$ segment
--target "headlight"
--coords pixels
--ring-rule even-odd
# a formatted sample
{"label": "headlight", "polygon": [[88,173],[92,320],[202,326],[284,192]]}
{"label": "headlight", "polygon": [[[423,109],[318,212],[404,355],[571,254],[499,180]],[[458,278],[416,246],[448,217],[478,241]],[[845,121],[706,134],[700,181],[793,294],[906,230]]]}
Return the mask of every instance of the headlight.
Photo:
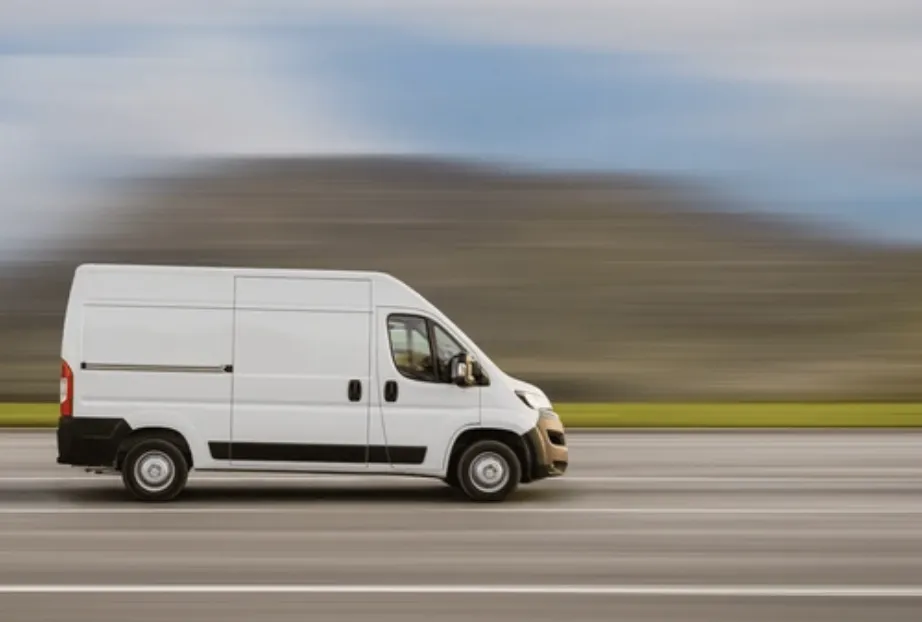
{"label": "headlight", "polygon": [[516,395],[530,408],[538,410],[551,409],[551,402],[546,398],[536,393],[525,391],[516,391]]}

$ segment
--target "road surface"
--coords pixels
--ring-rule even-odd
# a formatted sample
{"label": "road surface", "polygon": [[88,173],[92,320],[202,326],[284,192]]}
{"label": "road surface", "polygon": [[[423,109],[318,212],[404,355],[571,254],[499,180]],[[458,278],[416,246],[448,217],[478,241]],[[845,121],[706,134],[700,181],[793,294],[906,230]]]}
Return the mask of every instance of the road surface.
{"label": "road surface", "polygon": [[916,621],[922,618],[922,434],[902,432],[649,432],[571,435],[572,471],[563,479],[528,486],[505,505],[476,506],[459,499],[441,482],[376,478],[250,476],[236,481],[213,475],[194,476],[186,495],[174,504],[152,507],[129,501],[117,478],[93,476],[55,465],[54,436],[45,432],[0,433],[0,617],[4,622],[125,620],[146,621],[361,620],[388,621],[521,620],[662,621],[677,622]]}

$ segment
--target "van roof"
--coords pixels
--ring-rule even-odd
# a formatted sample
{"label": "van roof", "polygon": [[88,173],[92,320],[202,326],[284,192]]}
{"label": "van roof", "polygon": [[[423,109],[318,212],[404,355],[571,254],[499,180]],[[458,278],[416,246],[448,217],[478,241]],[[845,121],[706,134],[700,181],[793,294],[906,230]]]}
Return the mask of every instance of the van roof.
{"label": "van roof", "polygon": [[373,270],[340,270],[317,268],[277,268],[230,266],[185,265],[171,264],[129,264],[107,263],[82,263],[77,268],[77,272],[113,271],[164,272],[174,271],[179,272],[208,272],[225,274],[229,273],[243,275],[251,274],[265,276],[273,275],[284,276],[315,276],[353,278],[358,276],[395,281],[401,281],[392,275],[381,271]]}

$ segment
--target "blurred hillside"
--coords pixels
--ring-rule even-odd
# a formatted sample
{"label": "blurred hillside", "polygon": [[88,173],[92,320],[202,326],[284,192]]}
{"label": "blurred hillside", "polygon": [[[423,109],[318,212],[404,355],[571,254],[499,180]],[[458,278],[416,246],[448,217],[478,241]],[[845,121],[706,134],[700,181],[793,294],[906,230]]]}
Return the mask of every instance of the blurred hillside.
{"label": "blurred hillside", "polygon": [[438,161],[374,159],[222,161],[183,177],[151,179],[126,187],[124,204],[90,219],[66,244],[50,249],[44,262],[3,268],[0,277],[0,398],[8,400],[56,400],[60,327],[72,270],[81,261],[363,269],[384,270],[404,279],[449,314],[509,372],[545,386],[556,400],[743,399],[919,399],[922,393],[922,253],[875,248],[808,234],[793,226],[720,212],[720,200],[702,190],[657,179],[623,176],[584,177],[503,172]]}

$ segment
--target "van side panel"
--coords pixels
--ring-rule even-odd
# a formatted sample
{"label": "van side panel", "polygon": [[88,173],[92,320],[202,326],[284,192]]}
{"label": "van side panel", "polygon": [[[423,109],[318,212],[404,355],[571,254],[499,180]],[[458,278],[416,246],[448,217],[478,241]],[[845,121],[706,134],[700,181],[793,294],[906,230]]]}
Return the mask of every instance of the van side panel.
{"label": "van side panel", "polygon": [[63,352],[74,372],[74,420],[107,419],[111,422],[123,421],[132,431],[144,428],[170,428],[183,435],[190,447],[196,468],[221,466],[208,452],[208,440],[230,439],[232,376],[228,367],[232,362],[233,328],[233,279],[219,273],[173,270],[163,274],[157,269],[123,271],[119,268],[95,267],[79,271],[68,308]]}
{"label": "van side panel", "polygon": [[[213,446],[214,455],[229,455],[234,467],[306,470],[325,468],[362,469],[367,463],[370,393],[372,389],[370,346],[371,282],[364,279],[237,277],[236,292],[232,442],[229,447]],[[350,384],[359,391],[350,391]]]}

